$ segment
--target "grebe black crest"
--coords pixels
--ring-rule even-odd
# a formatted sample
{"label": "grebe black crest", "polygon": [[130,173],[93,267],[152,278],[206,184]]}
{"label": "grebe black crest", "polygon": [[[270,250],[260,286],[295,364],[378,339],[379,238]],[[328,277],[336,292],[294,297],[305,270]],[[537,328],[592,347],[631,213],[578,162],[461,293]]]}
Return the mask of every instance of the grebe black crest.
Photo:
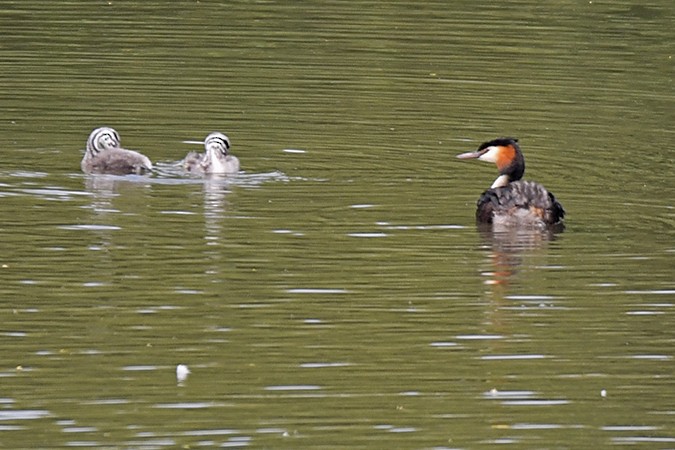
{"label": "grebe black crest", "polygon": [[121,148],[120,144],[121,140],[117,131],[109,127],[100,127],[92,131],[87,141],[84,157],[81,162],[82,171],[89,174],[112,174],[116,175],[135,174],[143,174],[152,171],[152,163],[146,156],[138,152]]}
{"label": "grebe black crest", "polygon": [[476,217],[478,222],[506,226],[519,226],[541,228],[561,225],[565,212],[561,204],[555,199],[554,195],[545,189],[542,185],[535,182],[521,180],[525,170],[525,161],[517,139],[513,138],[500,138],[481,144],[476,151],[456,155],[461,159],[478,159],[483,161],[495,163],[499,171],[499,175],[490,188],[481,195],[477,203]]}
{"label": "grebe black crest", "polygon": [[219,132],[213,132],[207,136],[204,142],[205,149],[205,153],[190,152],[182,161],[183,167],[189,172],[197,174],[227,174],[238,173],[240,166],[238,158],[228,153],[231,146],[230,142],[227,136]]}

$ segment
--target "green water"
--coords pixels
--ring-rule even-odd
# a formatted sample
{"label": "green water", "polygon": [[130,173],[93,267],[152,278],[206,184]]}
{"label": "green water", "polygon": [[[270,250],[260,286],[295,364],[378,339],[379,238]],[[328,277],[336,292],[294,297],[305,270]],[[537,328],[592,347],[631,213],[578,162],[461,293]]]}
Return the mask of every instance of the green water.
{"label": "green water", "polygon": [[[493,5],[459,2],[112,2],[3,2],[0,6],[0,321],[0,446],[7,448],[86,447],[119,448],[478,448],[507,443],[518,448],[584,448],[626,445],[665,448],[675,446],[673,356],[675,321],[673,102],[672,2],[504,2]],[[502,134],[519,137],[527,160],[527,177],[545,184],[567,208],[567,230],[549,240],[537,235],[503,236],[478,231],[473,220],[475,199],[497,177],[494,167],[453,157]],[[87,177],[78,165],[89,131],[104,124],[118,129],[124,146],[146,153],[162,170],[153,177]],[[237,176],[204,180],[183,176],[171,166],[214,129],[227,133],[245,172]],[[176,364],[186,364],[192,373],[177,383]]]}

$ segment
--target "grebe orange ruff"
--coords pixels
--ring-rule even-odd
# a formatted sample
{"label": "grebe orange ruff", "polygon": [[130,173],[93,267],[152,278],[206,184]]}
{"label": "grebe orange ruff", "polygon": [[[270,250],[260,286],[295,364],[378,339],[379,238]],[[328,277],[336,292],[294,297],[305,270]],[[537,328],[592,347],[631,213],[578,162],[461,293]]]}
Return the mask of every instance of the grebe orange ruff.
{"label": "grebe orange ruff", "polygon": [[540,184],[530,181],[521,180],[525,170],[525,161],[516,138],[499,138],[484,143],[474,152],[463,153],[456,156],[461,159],[478,159],[483,161],[495,163],[499,171],[499,175],[490,188],[481,195],[477,203],[476,218],[478,222],[510,227],[531,227],[544,229],[555,226],[561,226],[565,212],[562,206],[555,198],[553,194],[548,191]]}

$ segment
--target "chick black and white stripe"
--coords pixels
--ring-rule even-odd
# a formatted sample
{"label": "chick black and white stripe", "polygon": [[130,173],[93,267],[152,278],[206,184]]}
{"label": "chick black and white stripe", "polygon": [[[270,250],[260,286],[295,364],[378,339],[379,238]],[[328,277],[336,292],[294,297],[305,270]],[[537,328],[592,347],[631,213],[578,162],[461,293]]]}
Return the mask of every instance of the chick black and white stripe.
{"label": "chick black and white stripe", "polygon": [[205,153],[190,152],[182,161],[182,166],[189,172],[197,174],[232,174],[239,172],[240,164],[238,158],[228,153],[231,146],[230,142],[227,136],[219,132],[213,132],[207,136],[204,142],[205,149]]}
{"label": "chick black and white stripe", "polygon": [[135,174],[143,174],[152,171],[152,163],[146,156],[138,152],[121,148],[121,140],[118,132],[112,128],[108,127],[101,127],[92,131],[87,141],[84,157],[81,162],[82,171],[89,174],[112,174],[116,175]]}

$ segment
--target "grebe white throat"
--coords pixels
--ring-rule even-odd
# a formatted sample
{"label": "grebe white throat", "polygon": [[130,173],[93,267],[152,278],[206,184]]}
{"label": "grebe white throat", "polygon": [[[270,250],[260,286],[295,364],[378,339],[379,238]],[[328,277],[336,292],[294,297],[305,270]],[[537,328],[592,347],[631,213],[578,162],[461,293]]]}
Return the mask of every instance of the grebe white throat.
{"label": "grebe white throat", "polygon": [[505,174],[504,174],[497,177],[491,186],[491,189],[507,186],[510,182],[511,181],[509,176]]}

